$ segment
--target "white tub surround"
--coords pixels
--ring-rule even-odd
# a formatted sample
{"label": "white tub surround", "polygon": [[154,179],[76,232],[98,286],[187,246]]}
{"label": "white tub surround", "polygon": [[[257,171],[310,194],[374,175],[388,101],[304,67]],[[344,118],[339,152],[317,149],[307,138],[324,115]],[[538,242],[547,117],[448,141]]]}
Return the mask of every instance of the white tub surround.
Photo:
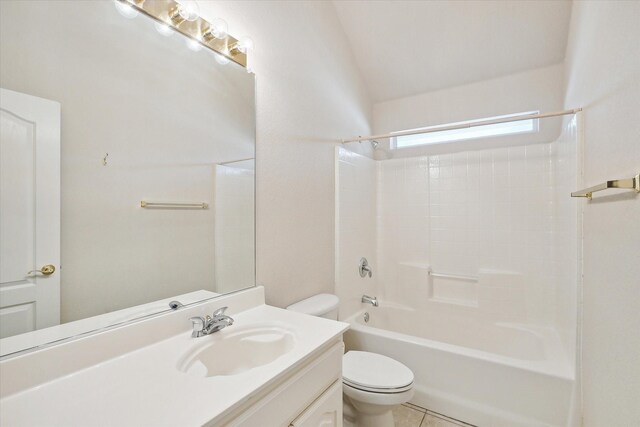
{"label": "white tub surround", "polygon": [[[379,308],[367,308],[348,319],[352,326],[345,336],[347,350],[362,349],[387,355],[410,367],[415,375],[415,395],[411,403],[478,425],[503,426],[566,425],[574,378],[572,368],[566,357],[560,338],[554,329],[507,322],[495,322],[482,317],[473,318],[463,312],[468,307],[461,307],[459,314],[417,310],[397,304],[382,302]],[[369,312],[369,322],[364,321],[364,311]]]}
{"label": "white tub surround", "polygon": [[[86,425],[91,419],[98,423],[124,426],[145,425],[179,425],[184,426],[217,425],[229,422],[233,425],[251,425],[237,417],[264,416],[274,407],[263,402],[276,402],[281,413],[283,406],[292,411],[289,422],[308,408],[320,396],[326,395],[324,407],[330,404],[339,412],[335,393],[328,394],[333,384],[340,379],[340,363],[342,352],[341,335],[348,328],[348,324],[304,315],[264,305],[264,288],[258,287],[67,343],[4,360],[0,364],[0,424],[16,426],[29,425]],[[235,324],[208,336],[192,338],[189,317],[206,315],[223,306],[228,306],[227,314],[235,319]],[[221,360],[203,364],[195,360],[217,344],[221,350],[212,351]],[[258,331],[260,338],[255,335],[242,348],[242,331]],[[252,341],[257,346],[268,346],[271,352],[268,358],[261,358],[267,351],[252,352]],[[320,380],[288,384],[302,374],[312,379],[314,375]],[[305,385],[293,395],[286,395],[286,391],[299,383]],[[233,345],[237,352],[233,354],[226,345]]]}
{"label": "white tub surround", "polygon": [[[501,145],[477,140],[468,146],[455,144],[396,150],[383,157],[384,144],[377,146],[375,160],[339,148],[336,159],[336,292],[341,299],[340,319],[348,319],[353,325],[345,340],[348,349],[380,353],[402,362],[415,373],[415,397],[411,402],[477,425],[504,426],[554,425],[563,426],[571,422],[572,388],[575,384],[579,256],[579,214],[569,195],[580,171],[577,155],[581,142],[579,114],[571,120],[543,119],[540,124],[563,130],[561,137],[544,132],[503,139]],[[560,66],[513,80],[524,82],[534,77],[549,77],[550,89],[562,83]],[[373,279],[360,279],[355,266],[361,256],[366,256],[375,273]],[[376,296],[382,305],[377,308],[360,303],[363,294]],[[359,324],[364,309],[371,315],[369,323]],[[397,117],[404,117],[413,110],[399,109]],[[405,124],[387,130],[416,128]],[[550,105],[540,110],[562,109]]]}

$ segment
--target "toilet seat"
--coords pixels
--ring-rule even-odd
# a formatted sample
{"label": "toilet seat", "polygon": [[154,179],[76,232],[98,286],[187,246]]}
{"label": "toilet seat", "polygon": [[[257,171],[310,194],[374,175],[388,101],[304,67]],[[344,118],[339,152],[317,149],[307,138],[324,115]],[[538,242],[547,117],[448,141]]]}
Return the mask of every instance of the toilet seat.
{"label": "toilet seat", "polygon": [[355,389],[367,392],[378,393],[402,393],[412,388],[414,379],[413,372],[407,367],[401,363],[389,357],[374,353],[358,351],[349,351],[343,357],[343,383],[348,386]]}

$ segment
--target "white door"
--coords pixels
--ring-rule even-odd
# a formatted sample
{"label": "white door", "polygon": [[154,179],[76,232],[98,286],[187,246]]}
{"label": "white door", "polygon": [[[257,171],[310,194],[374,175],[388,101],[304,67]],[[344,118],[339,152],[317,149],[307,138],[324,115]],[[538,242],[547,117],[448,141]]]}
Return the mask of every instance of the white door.
{"label": "white door", "polygon": [[0,88],[0,338],[59,324],[60,319],[60,103]]}

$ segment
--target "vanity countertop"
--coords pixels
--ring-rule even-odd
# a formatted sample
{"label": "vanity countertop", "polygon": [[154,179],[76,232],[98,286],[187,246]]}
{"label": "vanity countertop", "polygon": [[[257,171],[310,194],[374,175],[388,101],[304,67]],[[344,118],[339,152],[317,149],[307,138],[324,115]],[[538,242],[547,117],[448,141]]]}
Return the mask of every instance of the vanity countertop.
{"label": "vanity countertop", "polygon": [[[154,425],[198,426],[221,419],[286,376],[288,372],[301,365],[326,344],[336,341],[348,327],[346,323],[313,317],[265,305],[259,305],[237,313],[229,313],[235,320],[234,325],[211,335],[198,338],[191,338],[188,318],[178,312],[169,314],[188,326],[180,332],[171,336],[42,383],[5,396],[0,401],[0,424],[10,426],[60,425],[68,426],[107,425],[130,426]],[[269,363],[231,375],[202,376],[202,372],[183,372],[178,369],[191,345],[206,346],[208,341],[221,340],[248,325],[262,325],[288,331],[290,335],[290,350]],[[147,322],[146,328],[154,328],[154,322]]]}

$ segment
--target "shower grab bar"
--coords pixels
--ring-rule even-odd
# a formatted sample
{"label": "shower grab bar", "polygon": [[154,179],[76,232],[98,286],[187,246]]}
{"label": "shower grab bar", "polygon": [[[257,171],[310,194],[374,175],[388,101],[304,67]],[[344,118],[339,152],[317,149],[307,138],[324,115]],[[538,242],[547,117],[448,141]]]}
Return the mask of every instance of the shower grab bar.
{"label": "shower grab bar", "polygon": [[638,193],[640,193],[640,173],[629,179],[610,180],[598,185],[585,189],[571,193],[571,197],[585,197],[592,200],[592,193],[595,192],[605,190],[612,188],[623,189],[629,189],[634,190]]}
{"label": "shower grab bar", "polygon": [[142,200],[140,203],[141,208],[189,208],[204,209],[208,209],[209,205],[205,202],[198,202],[200,203],[192,202],[151,202]]}
{"label": "shower grab bar", "polygon": [[467,281],[471,281],[475,282],[479,281],[479,277],[475,276],[461,275],[456,274],[440,273],[436,273],[431,270],[428,270],[428,275],[432,277],[446,278],[462,280]]}

